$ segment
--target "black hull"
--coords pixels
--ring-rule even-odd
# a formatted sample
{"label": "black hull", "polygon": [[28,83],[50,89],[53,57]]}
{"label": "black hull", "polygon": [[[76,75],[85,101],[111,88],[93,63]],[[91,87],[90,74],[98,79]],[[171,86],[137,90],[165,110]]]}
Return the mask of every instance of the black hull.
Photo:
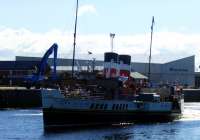
{"label": "black hull", "polygon": [[91,111],[83,110],[85,111],[79,110],[69,110],[51,109],[53,108],[49,109],[44,108],[43,111],[43,117],[45,130],[46,128],[65,127],[88,126],[93,125],[107,125],[123,123],[148,122],[165,122],[172,121],[175,119],[179,118],[182,114],[178,112],[141,112],[143,111],[138,112],[124,111],[119,112],[115,111],[100,111],[102,110]]}

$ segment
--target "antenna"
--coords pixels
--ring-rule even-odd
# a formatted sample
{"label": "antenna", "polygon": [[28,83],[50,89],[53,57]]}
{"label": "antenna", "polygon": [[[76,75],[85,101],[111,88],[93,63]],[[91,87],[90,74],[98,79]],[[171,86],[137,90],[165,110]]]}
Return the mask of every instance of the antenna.
{"label": "antenna", "polygon": [[75,54],[76,40],[76,35],[77,21],[78,7],[78,0],[77,0],[76,5],[76,13],[75,20],[74,33],[74,38],[73,49],[73,53],[72,66],[72,79],[74,75],[74,68],[75,58]]}
{"label": "antenna", "polygon": [[154,19],[154,15],[152,18],[151,32],[151,36],[150,45],[150,49],[149,62],[149,69],[148,73],[149,83],[151,82],[151,56],[152,42],[153,33]]}

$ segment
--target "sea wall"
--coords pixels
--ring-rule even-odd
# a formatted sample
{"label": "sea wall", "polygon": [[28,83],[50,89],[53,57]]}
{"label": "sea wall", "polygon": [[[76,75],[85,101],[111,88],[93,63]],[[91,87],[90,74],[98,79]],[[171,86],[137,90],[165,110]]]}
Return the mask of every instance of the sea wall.
{"label": "sea wall", "polygon": [[187,102],[200,102],[200,89],[183,89],[184,97],[184,101]]}
{"label": "sea wall", "polygon": [[0,88],[0,108],[30,108],[41,107],[42,105],[40,90],[32,89],[26,89],[4,88]]}
{"label": "sea wall", "polygon": [[[33,108],[42,107],[42,103],[41,94],[40,90],[35,89],[11,88],[4,88],[0,87],[0,109],[5,108]],[[183,89],[184,96],[185,102],[200,102],[200,89]],[[165,97],[165,92],[162,92],[163,94]]]}

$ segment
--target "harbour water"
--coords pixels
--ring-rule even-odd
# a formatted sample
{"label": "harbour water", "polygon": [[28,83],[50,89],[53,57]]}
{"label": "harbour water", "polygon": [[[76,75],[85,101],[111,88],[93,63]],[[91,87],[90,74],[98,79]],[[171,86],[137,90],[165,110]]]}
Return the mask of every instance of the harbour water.
{"label": "harbour water", "polygon": [[100,128],[93,128],[70,130],[57,131],[45,132],[43,129],[42,109],[18,109],[0,110],[0,140],[151,140],[149,139],[156,140],[200,140],[200,103],[185,103],[185,108],[183,118],[177,121],[165,123],[138,124],[116,126]]}

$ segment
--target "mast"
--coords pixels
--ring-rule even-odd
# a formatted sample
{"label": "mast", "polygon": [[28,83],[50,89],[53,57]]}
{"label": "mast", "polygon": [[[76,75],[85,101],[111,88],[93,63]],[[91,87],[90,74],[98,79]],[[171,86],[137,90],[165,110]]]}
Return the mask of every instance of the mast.
{"label": "mast", "polygon": [[73,49],[73,53],[72,66],[72,79],[74,75],[74,68],[75,58],[75,54],[76,40],[76,35],[77,21],[78,7],[78,0],[77,0],[76,5],[76,10],[75,21],[74,32],[74,36]]}
{"label": "mast", "polygon": [[151,36],[150,45],[150,49],[149,62],[149,67],[147,68],[149,68],[148,72],[149,84],[151,81],[151,56],[152,42],[153,33],[154,19],[154,15],[152,18],[151,32]]}

